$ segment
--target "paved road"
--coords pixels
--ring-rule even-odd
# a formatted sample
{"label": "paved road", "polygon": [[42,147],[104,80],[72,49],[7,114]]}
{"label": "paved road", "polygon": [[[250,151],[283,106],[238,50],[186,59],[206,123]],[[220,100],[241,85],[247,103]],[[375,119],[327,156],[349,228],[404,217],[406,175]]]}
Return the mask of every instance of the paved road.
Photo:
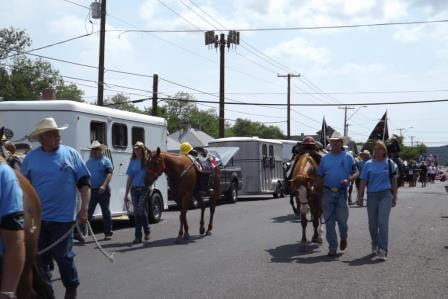
{"label": "paved road", "polygon": [[[119,222],[113,224],[119,227],[112,241],[101,241],[107,250],[115,253],[116,261],[113,265],[100,255],[93,243],[75,247],[81,282],[79,292],[80,298],[290,298],[379,298],[424,298],[440,298],[448,296],[448,195],[440,182],[425,188],[400,188],[398,206],[392,210],[391,218],[389,260],[381,263],[370,255],[370,244],[367,226],[366,208],[350,208],[348,250],[335,260],[327,257],[327,244],[320,246],[298,243],[300,225],[292,214],[287,198],[275,199],[253,199],[217,207],[214,235],[203,238],[198,236],[199,210],[189,211],[188,218],[193,240],[187,244],[175,245],[174,240],[178,230],[178,211],[165,212],[163,222],[152,226],[152,240],[144,245],[128,246],[133,236],[133,229]],[[54,286],[59,299],[63,297],[63,289],[56,270]]]}

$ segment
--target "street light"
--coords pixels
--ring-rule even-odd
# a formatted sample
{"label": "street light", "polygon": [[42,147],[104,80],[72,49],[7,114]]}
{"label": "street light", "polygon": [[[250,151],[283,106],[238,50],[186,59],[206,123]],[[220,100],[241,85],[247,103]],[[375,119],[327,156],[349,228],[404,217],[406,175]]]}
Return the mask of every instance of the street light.
{"label": "street light", "polygon": [[365,105],[361,106],[359,106],[345,121],[345,128],[346,136],[348,136],[348,128],[349,124],[348,121],[362,108],[367,108],[367,106]]}

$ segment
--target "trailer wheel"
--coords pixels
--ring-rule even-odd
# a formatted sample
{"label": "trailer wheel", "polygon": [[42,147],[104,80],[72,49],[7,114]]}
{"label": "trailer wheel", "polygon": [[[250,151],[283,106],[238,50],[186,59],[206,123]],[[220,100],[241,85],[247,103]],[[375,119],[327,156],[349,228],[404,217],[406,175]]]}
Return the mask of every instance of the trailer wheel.
{"label": "trailer wheel", "polygon": [[225,197],[228,202],[232,203],[236,203],[238,200],[238,187],[236,182],[234,181],[233,181],[230,186],[227,192],[226,193]]}
{"label": "trailer wheel", "polygon": [[162,217],[163,207],[163,200],[159,193],[153,193],[151,197],[149,198],[148,203],[148,218],[150,223],[159,223]]}
{"label": "trailer wheel", "polygon": [[282,187],[281,183],[277,183],[276,188],[273,194],[273,197],[276,198],[283,197],[283,194]]}

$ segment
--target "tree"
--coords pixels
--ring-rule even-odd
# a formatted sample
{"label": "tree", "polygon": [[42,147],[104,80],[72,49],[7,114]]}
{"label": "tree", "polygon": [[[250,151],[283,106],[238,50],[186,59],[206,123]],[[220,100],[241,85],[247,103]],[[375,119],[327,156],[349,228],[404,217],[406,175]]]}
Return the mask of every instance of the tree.
{"label": "tree", "polygon": [[[59,72],[51,66],[51,64],[41,59],[33,60],[27,58],[21,52],[25,51],[25,48],[31,45],[31,41],[27,34],[22,30],[11,27],[11,28],[0,30],[0,59],[4,58],[4,64],[0,66],[0,97],[9,100],[26,100],[39,99],[41,91],[50,87],[56,89],[56,99],[66,99],[78,101],[82,101],[83,91],[73,84],[66,85]],[[14,55],[8,58],[6,57]]]}
{"label": "tree", "polygon": [[105,106],[109,106],[111,108],[127,111],[132,112],[141,113],[145,113],[145,111],[140,109],[132,103],[130,103],[130,98],[122,94],[116,94],[110,98],[106,99],[104,103]]}
{"label": "tree", "polygon": [[272,125],[268,126],[258,122],[255,122],[245,119],[238,118],[232,128],[232,130],[235,136],[242,136],[240,137],[247,136],[245,137],[257,136],[262,138],[277,139],[284,139],[284,135],[278,127]]}

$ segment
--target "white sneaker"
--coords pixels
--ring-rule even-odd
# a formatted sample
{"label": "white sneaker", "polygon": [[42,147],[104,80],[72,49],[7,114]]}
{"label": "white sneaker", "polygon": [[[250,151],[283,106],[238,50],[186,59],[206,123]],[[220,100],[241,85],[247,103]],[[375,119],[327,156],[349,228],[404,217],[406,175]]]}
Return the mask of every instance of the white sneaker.
{"label": "white sneaker", "polygon": [[378,248],[376,246],[372,246],[371,251],[372,255],[376,256],[377,254],[378,256]]}
{"label": "white sneaker", "polygon": [[378,254],[378,256],[379,260],[386,261],[387,259],[387,252],[385,250],[381,249],[379,249]]}

